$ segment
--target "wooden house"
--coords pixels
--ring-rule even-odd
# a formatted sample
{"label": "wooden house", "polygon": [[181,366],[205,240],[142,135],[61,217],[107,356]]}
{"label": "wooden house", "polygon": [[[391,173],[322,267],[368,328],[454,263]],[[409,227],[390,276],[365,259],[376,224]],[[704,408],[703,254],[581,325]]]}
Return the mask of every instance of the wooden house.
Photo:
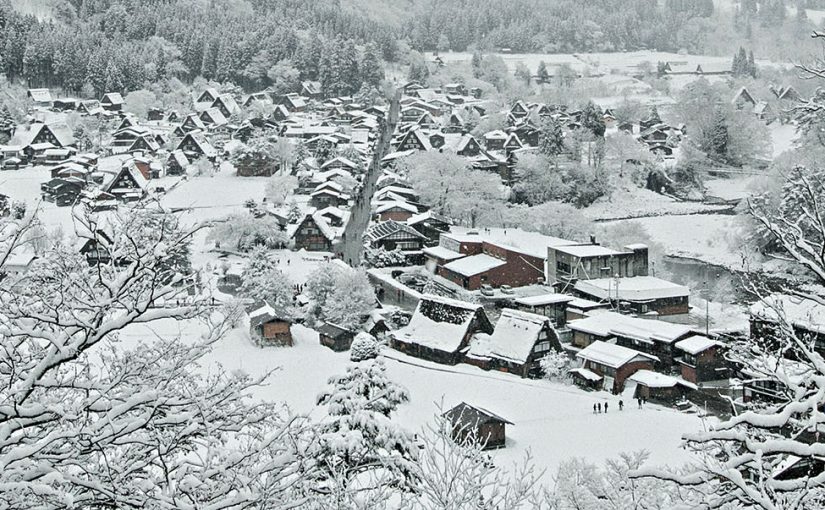
{"label": "wooden house", "polygon": [[190,163],[186,156],[182,150],[175,150],[170,153],[166,162],[166,173],[169,175],[183,175],[190,164]]}
{"label": "wooden house", "polygon": [[181,137],[192,131],[206,131],[206,126],[197,114],[188,114],[175,131],[176,135]]}
{"label": "wooden house", "polygon": [[204,157],[212,161],[217,157],[217,151],[207,140],[204,135],[200,132],[193,131],[186,134],[175,149],[182,151],[190,161]]}
{"label": "wooden house", "polygon": [[680,285],[652,276],[634,276],[636,277],[582,279],[575,282],[573,290],[575,295],[598,301],[608,302],[615,307],[619,306],[640,315],[648,314],[660,316],[683,315],[690,313],[689,296],[691,291],[688,287]]}
{"label": "wooden house", "polygon": [[82,190],[86,184],[85,180],[74,177],[68,177],[64,178],[54,178],[40,185],[42,201],[55,203],[58,206],[71,206],[75,204]]}
{"label": "wooden house", "polygon": [[206,88],[198,97],[196,100],[197,103],[213,103],[220,95],[217,89],[213,88]]}
{"label": "wooden house", "polygon": [[414,229],[406,224],[391,220],[374,224],[369,228],[365,234],[365,240],[372,247],[378,249],[382,248],[389,252],[398,249],[409,255],[419,255],[426,238]]}
{"label": "wooden house", "polygon": [[333,245],[338,235],[336,228],[331,226],[324,216],[316,211],[315,213],[306,215],[298,225],[292,236],[294,243],[294,248],[297,250],[303,249],[308,251],[333,252]]}
{"label": "wooden house", "polygon": [[746,87],[741,87],[734,96],[731,101],[731,102],[737,109],[752,108],[757,105],[757,101],[754,97],[748,90]]}
{"label": "wooden house", "polygon": [[455,149],[457,154],[466,157],[471,157],[478,156],[483,150],[481,146],[474,136],[466,134],[461,137]]}
{"label": "wooden house", "polygon": [[34,89],[28,89],[26,94],[27,98],[31,101],[34,106],[45,107],[53,106],[52,105],[53,100],[49,88],[36,88]]}
{"label": "wooden house", "polygon": [[349,350],[356,333],[333,323],[325,322],[318,329],[320,343],[334,351],[339,352]]}
{"label": "wooden house", "polygon": [[636,398],[669,404],[672,404],[685,398],[689,392],[699,389],[694,383],[679,378],[645,369],[637,371],[627,378],[627,385],[635,384],[636,386],[632,396]]}
{"label": "wooden house", "polygon": [[481,445],[486,450],[506,447],[506,425],[513,425],[513,423],[487,410],[462,402],[445,413],[444,417],[450,422],[452,439],[461,445],[471,442]]}
{"label": "wooden house", "polygon": [[525,117],[530,114],[530,109],[523,101],[519,100],[510,108],[509,114],[516,118],[520,118]]}
{"label": "wooden house", "polygon": [[776,338],[784,336],[788,330],[792,330],[797,337],[808,342],[813,350],[825,356],[825,306],[815,300],[786,294],[773,293],[750,307],[750,334],[752,339],[770,348],[776,347],[777,343]]}
{"label": "wooden house", "polygon": [[406,220],[406,224],[414,229],[426,237],[425,246],[432,246],[437,245],[441,234],[448,232],[453,224],[453,221],[445,216],[437,214],[430,210],[422,213],[411,216]]}
{"label": "wooden house", "polygon": [[212,107],[200,112],[199,118],[205,126],[212,128],[217,128],[228,124],[228,120],[219,108]]}
{"label": "wooden house", "polygon": [[112,92],[104,94],[100,101],[100,105],[104,110],[109,111],[118,112],[122,110],[125,101],[121,94],[117,92]]}
{"label": "wooden house", "polygon": [[419,212],[418,208],[416,206],[404,201],[399,201],[389,201],[377,204],[374,211],[379,222],[383,222],[392,220],[399,222],[405,222],[411,217]]}
{"label": "wooden house", "polygon": [[125,164],[106,181],[103,184],[100,189],[104,192],[113,196],[118,200],[125,201],[135,201],[141,199],[146,194],[147,188],[147,181],[137,164],[133,161],[131,163]]}
{"label": "wooden house", "polygon": [[465,358],[465,362],[487,370],[494,370],[510,373],[524,377],[532,376],[537,377],[541,375],[539,359],[546,355],[552,350],[561,351],[562,349],[558,335],[549,318],[541,315],[506,308],[503,309],[492,334],[478,333],[471,342]]}
{"label": "wooden house", "polygon": [[289,112],[302,112],[306,110],[306,103],[303,97],[295,93],[291,93],[280,96],[277,100],[277,104],[283,105]]}
{"label": "wooden house", "polygon": [[408,325],[390,333],[391,347],[412,356],[439,363],[453,365],[462,360],[463,354],[473,336],[481,332],[491,334],[493,329],[482,305],[431,295],[423,295],[419,301],[415,311]]}
{"label": "wooden house", "polygon": [[432,148],[428,138],[418,129],[411,129],[401,137],[397,144],[395,149],[399,152],[408,150],[427,151],[431,150]]}
{"label": "wooden house", "polygon": [[597,389],[603,388],[616,394],[620,393],[624,390],[625,380],[639,370],[653,370],[653,365],[658,359],[654,356],[625,347],[600,341],[596,341],[577,353],[575,357],[581,361],[581,367],[570,369],[575,381],[580,385]]}
{"label": "wooden house", "polygon": [[291,333],[291,326],[294,321],[290,314],[285,310],[278,307],[275,307],[263,302],[257,302],[247,309],[250,321],[250,336],[257,345],[262,346],[293,346],[293,339]]}
{"label": "wooden house", "polygon": [[696,334],[690,326],[672,323],[659,320],[638,318],[613,312],[605,311],[580,319],[569,321],[567,325],[573,332],[573,338],[572,343],[577,347],[586,347],[597,341],[615,341],[618,345],[637,350],[651,355],[656,358],[656,367],[668,371],[673,365],[678,354],[673,344]]}
{"label": "wooden house", "polygon": [[323,95],[321,87],[321,83],[318,81],[304,81],[301,85],[300,95],[307,97],[311,99],[321,99]]}
{"label": "wooden house", "polygon": [[722,353],[725,344],[701,335],[695,335],[675,343],[676,349],[682,353],[680,357],[676,358],[683,379],[695,384],[726,379],[728,375],[727,364]]}
{"label": "wooden house", "polygon": [[211,108],[217,108],[226,119],[228,119],[242,110],[234,98],[231,94],[220,94],[212,103]]}
{"label": "wooden house", "polygon": [[310,194],[310,205],[319,209],[330,207],[338,207],[347,205],[350,197],[345,193],[326,187],[325,187]]}

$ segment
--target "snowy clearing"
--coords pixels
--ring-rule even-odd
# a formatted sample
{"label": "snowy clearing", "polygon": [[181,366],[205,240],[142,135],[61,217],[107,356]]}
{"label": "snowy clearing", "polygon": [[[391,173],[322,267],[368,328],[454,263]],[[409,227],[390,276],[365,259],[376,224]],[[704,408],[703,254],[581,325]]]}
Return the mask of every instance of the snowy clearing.
{"label": "snowy clearing", "polygon": [[728,206],[720,205],[712,205],[696,202],[683,202],[654,192],[646,189],[633,187],[617,189],[611,195],[600,198],[592,205],[582,210],[584,215],[593,220],[608,220],[668,215],[685,215],[720,211],[728,208]]}
{"label": "snowy clearing", "polygon": [[650,236],[663,246],[666,255],[696,259],[708,263],[723,266],[733,270],[754,269],[754,265],[760,263],[760,257],[756,254],[747,252],[739,240],[741,233],[741,219],[736,216],[713,214],[701,214],[703,215],[661,216],[625,220],[636,222],[645,228]]}
{"label": "snowy clearing", "polygon": [[[506,374],[485,371],[468,365],[444,366],[415,359],[385,348],[388,375],[409,390],[411,401],[398,409],[397,422],[417,433],[437,412],[442,401],[445,410],[462,401],[488,409],[509,419],[516,425],[507,429],[508,447],[491,453],[501,465],[509,466],[529,449],[537,465],[553,475],[560,461],[575,456],[599,463],[622,452],[646,449],[651,452],[650,463],[677,465],[690,461],[690,454],[680,448],[682,433],[699,429],[703,422],[696,416],[649,404],[642,411],[628,398],[623,412],[618,411],[618,398],[605,392],[586,392],[575,387],[538,380],[527,380]],[[291,348],[260,348],[253,345],[244,326],[239,326],[217,343],[201,368],[207,372],[219,364],[228,370],[242,370],[252,375],[261,375],[276,369],[268,385],[252,391],[256,398],[287,403],[298,413],[317,413],[315,399],[331,375],[343,373],[349,361],[349,352],[336,353],[320,345],[316,331],[296,325],[292,329],[295,345]],[[159,334],[195,338],[198,328],[196,324],[166,321],[152,325],[151,330]],[[139,338],[151,338],[142,326],[132,326],[120,336],[125,344],[133,344]],[[594,417],[593,403],[610,401],[611,412]],[[621,432],[621,441],[616,440],[616,432]]]}

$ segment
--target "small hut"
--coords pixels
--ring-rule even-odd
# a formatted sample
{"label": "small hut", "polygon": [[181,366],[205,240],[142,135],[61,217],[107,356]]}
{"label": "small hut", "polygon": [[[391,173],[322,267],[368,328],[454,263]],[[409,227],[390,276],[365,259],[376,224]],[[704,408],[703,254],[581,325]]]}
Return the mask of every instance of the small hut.
{"label": "small hut", "polygon": [[356,332],[347,329],[332,323],[326,322],[317,328],[321,344],[337,352],[345,351],[350,348]]}
{"label": "small hut", "polygon": [[293,346],[293,339],[291,333],[291,326],[294,321],[290,314],[285,309],[274,307],[264,302],[257,302],[248,309],[248,314],[250,318],[250,334],[253,340],[260,346]]}
{"label": "small hut", "polygon": [[504,448],[506,440],[506,425],[513,425],[513,423],[489,411],[462,402],[448,411],[444,415],[451,423],[453,440],[460,442],[472,439],[482,445],[484,449]]}

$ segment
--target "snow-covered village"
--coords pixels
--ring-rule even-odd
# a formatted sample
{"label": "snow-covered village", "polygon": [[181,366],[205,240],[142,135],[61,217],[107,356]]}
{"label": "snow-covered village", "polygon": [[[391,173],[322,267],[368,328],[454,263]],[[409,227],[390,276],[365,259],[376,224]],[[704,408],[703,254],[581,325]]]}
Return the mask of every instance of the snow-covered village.
{"label": "snow-covered village", "polygon": [[825,272],[825,2],[818,0],[512,0],[384,0],[0,0],[0,509],[613,510],[719,509],[810,510],[825,506]]}

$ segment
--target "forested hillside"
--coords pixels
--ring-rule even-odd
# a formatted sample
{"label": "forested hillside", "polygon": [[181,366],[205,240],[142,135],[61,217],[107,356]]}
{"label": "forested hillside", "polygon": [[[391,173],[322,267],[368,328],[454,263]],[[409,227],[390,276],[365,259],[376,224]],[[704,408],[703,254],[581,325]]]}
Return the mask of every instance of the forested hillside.
{"label": "forested hillside", "polygon": [[14,8],[9,0],[0,0],[0,63],[8,79],[21,79],[29,86],[59,86],[71,92],[129,91],[142,87],[144,83],[174,77],[187,81],[199,76],[221,82],[230,81],[249,90],[297,80],[318,79],[327,93],[354,93],[365,83],[374,85],[382,76],[372,66],[381,60],[406,61],[410,49],[422,51],[508,48],[515,52],[575,52],[649,49],[700,52],[706,49],[707,39],[759,38],[757,31],[781,26],[786,15],[784,1],[742,2],[731,17],[734,27],[720,25],[712,0],[588,0],[514,0],[504,3],[493,0],[395,0],[384,2],[361,0],[51,0],[51,15],[31,15]]}

